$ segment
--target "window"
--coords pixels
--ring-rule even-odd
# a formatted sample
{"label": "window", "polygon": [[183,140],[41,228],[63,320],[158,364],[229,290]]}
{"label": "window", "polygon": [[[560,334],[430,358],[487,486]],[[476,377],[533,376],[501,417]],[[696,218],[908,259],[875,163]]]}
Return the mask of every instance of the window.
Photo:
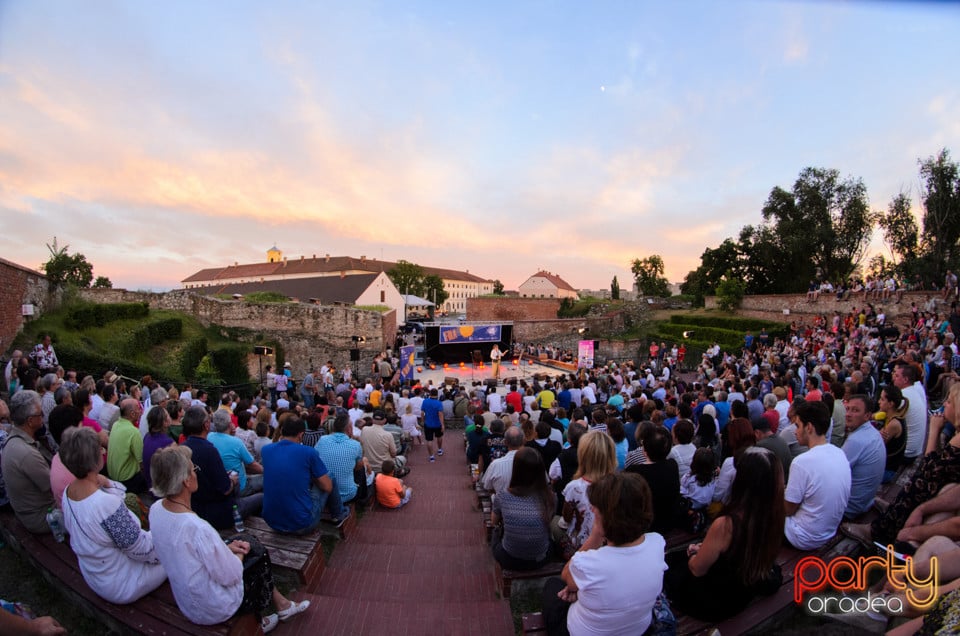
{"label": "window", "polygon": [[382,303],[386,302],[385,293],[385,291],[381,291],[380,294],[380,302]]}

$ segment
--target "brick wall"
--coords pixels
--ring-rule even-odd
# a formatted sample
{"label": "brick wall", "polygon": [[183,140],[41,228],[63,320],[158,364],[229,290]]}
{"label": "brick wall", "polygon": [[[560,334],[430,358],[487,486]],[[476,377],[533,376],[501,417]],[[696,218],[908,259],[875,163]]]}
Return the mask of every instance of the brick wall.
{"label": "brick wall", "polygon": [[[862,293],[838,302],[834,294],[823,295],[815,302],[808,301],[805,293],[745,296],[737,314],[749,317],[784,322],[789,322],[795,319],[804,320],[818,314],[832,315],[834,311],[840,311],[841,315],[845,315],[855,308],[859,309],[868,301],[876,310],[882,308],[887,317],[900,323],[910,315],[910,304],[915,303],[922,311],[928,299],[933,297],[937,302],[937,312],[949,312],[949,303],[943,304],[937,292],[921,292],[905,292],[899,305],[895,302],[895,298],[885,301],[870,299],[865,302]],[[708,295],[705,300],[705,306],[708,310],[717,308],[717,297]]]}
{"label": "brick wall", "polygon": [[49,283],[44,275],[6,260],[0,258],[0,352],[6,352],[13,340],[31,318],[22,316],[21,307],[25,304],[35,305],[35,318],[59,302],[59,293],[50,294]]}
{"label": "brick wall", "polygon": [[469,321],[508,321],[531,320],[555,320],[560,306],[560,299],[539,299],[502,296],[496,297],[468,298],[466,314]]}

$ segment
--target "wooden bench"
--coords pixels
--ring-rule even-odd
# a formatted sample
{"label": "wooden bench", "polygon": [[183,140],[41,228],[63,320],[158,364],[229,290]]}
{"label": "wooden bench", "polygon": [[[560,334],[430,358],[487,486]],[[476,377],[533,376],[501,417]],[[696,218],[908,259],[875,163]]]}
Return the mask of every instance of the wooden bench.
{"label": "wooden bench", "polygon": [[547,630],[544,618],[541,612],[537,612],[535,613],[522,615],[522,634],[546,634]]}
{"label": "wooden bench", "polygon": [[[307,535],[294,535],[274,531],[261,517],[250,517],[245,520],[245,532],[254,536],[267,548],[273,565],[295,571],[301,583],[306,584],[318,580],[325,566],[325,561],[321,542],[322,532],[318,530]],[[236,534],[234,530],[230,529],[219,532],[225,538]]]}
{"label": "wooden bench", "polygon": [[8,543],[31,562],[51,585],[88,615],[106,624],[108,631],[120,634],[134,633],[156,635],[187,634],[193,636],[252,636],[263,635],[260,623],[252,613],[212,626],[196,625],[188,620],[179,610],[168,582],[140,600],[127,605],[116,605],[100,598],[85,582],[79,568],[79,562],[67,542],[57,543],[51,535],[33,535],[24,528],[11,512],[1,512],[0,517],[0,531]]}
{"label": "wooden bench", "polygon": [[495,573],[501,597],[505,599],[510,599],[512,584],[516,580],[527,580],[545,578],[553,576],[559,576],[563,569],[565,563],[561,561],[550,561],[540,568],[535,570],[512,570],[502,568],[499,562],[495,562]]}

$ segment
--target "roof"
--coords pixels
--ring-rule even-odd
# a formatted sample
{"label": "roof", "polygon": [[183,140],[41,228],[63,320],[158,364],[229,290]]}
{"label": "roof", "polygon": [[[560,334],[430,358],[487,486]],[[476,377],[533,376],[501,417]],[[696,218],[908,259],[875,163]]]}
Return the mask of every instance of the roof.
{"label": "roof", "polygon": [[557,275],[543,270],[541,270],[529,278],[534,278],[538,277],[547,279],[556,287],[559,289],[563,289],[576,292],[577,290],[564,280]]}
{"label": "roof", "polygon": [[[221,268],[210,268],[201,270],[180,282],[187,283],[244,278],[256,278],[274,275],[290,275],[371,272],[385,272],[395,267],[398,263],[373,259],[357,258],[346,256],[330,257],[326,256],[306,258],[301,256],[297,259],[289,259],[280,262],[233,265]],[[490,284],[493,280],[456,270],[421,266],[426,275],[436,275],[443,279]]]}
{"label": "roof", "polygon": [[360,296],[377,278],[378,274],[369,273],[354,275],[272,280],[262,282],[240,283],[195,288],[191,290],[201,294],[239,294],[244,295],[257,292],[276,292],[305,302],[315,298],[323,304],[330,304],[338,302],[353,304]]}
{"label": "roof", "polygon": [[435,306],[435,303],[429,300],[412,294],[406,295],[402,294],[405,304],[409,306]]}

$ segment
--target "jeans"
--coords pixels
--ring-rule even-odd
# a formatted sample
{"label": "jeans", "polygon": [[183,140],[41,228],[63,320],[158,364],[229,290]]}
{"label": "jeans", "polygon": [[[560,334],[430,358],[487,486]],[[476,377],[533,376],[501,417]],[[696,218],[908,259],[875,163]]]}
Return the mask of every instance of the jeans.
{"label": "jeans", "polygon": [[308,534],[314,531],[321,523],[323,511],[326,509],[333,518],[338,519],[347,513],[348,509],[343,506],[335,479],[331,475],[332,487],[331,492],[324,492],[314,485],[310,492],[312,503],[312,515],[310,523],[307,527],[295,531],[294,534]]}
{"label": "jeans", "polygon": [[246,484],[243,490],[239,493],[242,498],[263,491],[263,474],[256,474],[254,475],[247,475]]}

